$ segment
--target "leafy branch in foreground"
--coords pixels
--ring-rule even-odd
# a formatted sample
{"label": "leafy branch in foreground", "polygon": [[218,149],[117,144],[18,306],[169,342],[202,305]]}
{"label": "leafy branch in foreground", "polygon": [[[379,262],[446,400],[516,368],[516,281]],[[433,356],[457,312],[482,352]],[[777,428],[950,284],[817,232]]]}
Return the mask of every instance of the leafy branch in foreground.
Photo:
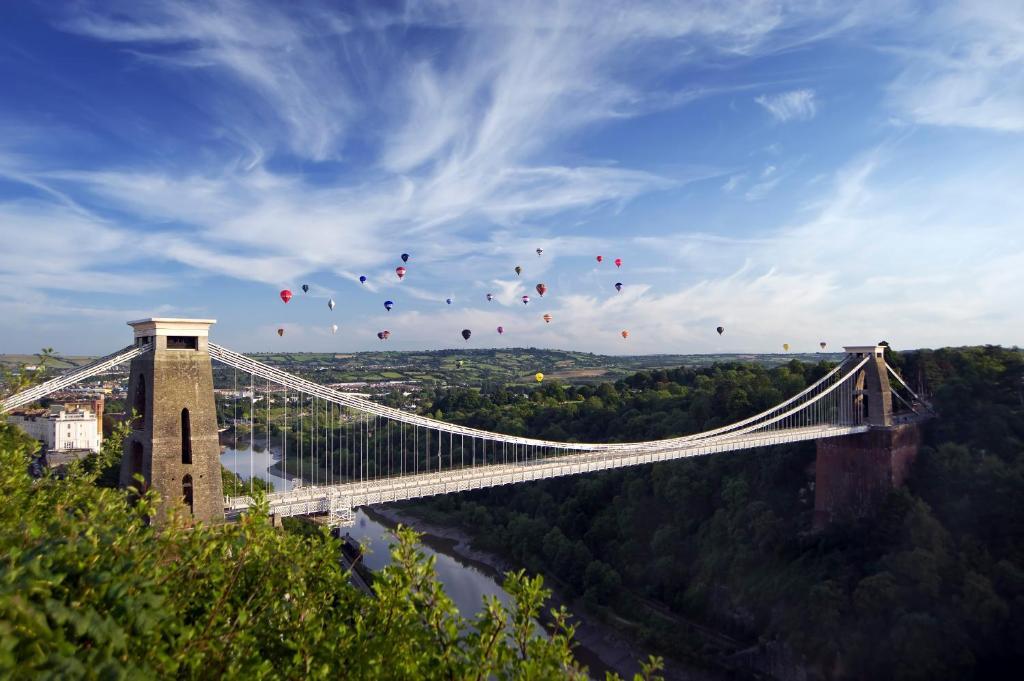
{"label": "leafy branch in foreground", "polygon": [[[33,481],[24,471],[34,443],[11,426],[0,427],[0,677],[208,678],[523,679],[584,678],[584,671],[571,655],[573,631],[563,610],[555,613],[555,627],[549,639],[539,634],[535,621],[548,594],[540,579],[514,573],[505,584],[514,601],[508,608],[491,599],[473,622],[462,618],[435,578],[433,561],[425,557],[412,530],[399,529],[392,551],[393,563],[373,580],[377,598],[368,598],[351,587],[338,559],[338,543],[328,537],[302,537],[273,529],[259,506],[236,523],[188,527],[185,517],[174,517],[159,532],[147,522],[157,504],[153,492],[131,498],[123,491],[90,484],[95,472]],[[648,678],[656,672],[656,665],[647,668]]]}

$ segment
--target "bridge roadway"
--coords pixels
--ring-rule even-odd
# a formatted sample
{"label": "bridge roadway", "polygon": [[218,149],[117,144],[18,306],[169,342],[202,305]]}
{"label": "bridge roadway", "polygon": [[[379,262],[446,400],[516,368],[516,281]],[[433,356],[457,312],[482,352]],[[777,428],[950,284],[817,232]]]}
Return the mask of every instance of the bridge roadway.
{"label": "bridge roadway", "polygon": [[[819,425],[808,427],[716,437],[661,449],[646,447],[635,451],[595,452],[563,455],[510,464],[491,464],[467,468],[458,468],[372,480],[356,481],[325,486],[311,486],[267,495],[270,512],[280,517],[326,513],[334,515],[338,524],[351,524],[352,508],[504,485],[725,452],[862,433],[870,428],[866,425]],[[226,515],[232,518],[254,503],[249,496],[226,497]]]}

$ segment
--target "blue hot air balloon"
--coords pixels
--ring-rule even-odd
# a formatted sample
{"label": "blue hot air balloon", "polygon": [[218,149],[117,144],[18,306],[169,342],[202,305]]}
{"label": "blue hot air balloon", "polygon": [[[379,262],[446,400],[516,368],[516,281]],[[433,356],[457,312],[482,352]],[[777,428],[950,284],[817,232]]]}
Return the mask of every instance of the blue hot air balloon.
{"label": "blue hot air balloon", "polygon": [[446,304],[451,305],[453,302],[454,301],[450,298],[447,298],[446,300]]}
{"label": "blue hot air balloon", "polygon": [[410,257],[408,253],[402,253],[401,256],[401,260],[404,262],[408,262],[408,261]]}
{"label": "blue hot air balloon", "polygon": [[614,286],[617,291],[621,292],[623,285],[621,282],[617,282]]}
{"label": "blue hot air balloon", "polygon": [[359,280],[361,284],[365,284],[367,280],[367,278],[365,275],[361,275],[359,278]]}
{"label": "blue hot air balloon", "polygon": [[391,310],[394,304],[392,300],[387,300],[384,302],[384,306],[387,311]]}

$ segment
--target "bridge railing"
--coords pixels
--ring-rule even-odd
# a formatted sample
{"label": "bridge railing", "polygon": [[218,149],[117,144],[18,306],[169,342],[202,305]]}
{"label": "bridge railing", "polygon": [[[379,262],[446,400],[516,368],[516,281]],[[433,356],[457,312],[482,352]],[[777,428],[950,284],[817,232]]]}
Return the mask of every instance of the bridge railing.
{"label": "bridge railing", "polygon": [[0,402],[0,413],[5,413],[13,409],[38,400],[56,391],[61,390],[93,376],[105,373],[117,366],[151,350],[151,345],[146,344],[138,346],[134,345],[124,348],[77,369],[65,373],[55,378],[11,396]]}

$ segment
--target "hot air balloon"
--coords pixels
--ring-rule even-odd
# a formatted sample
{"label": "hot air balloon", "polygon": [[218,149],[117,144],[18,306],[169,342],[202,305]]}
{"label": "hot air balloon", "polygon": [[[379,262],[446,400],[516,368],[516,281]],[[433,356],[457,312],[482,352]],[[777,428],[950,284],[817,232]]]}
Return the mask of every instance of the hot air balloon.
{"label": "hot air balloon", "polygon": [[528,295],[522,295],[521,300],[524,305],[528,304],[530,299]]}
{"label": "hot air balloon", "polygon": [[622,259],[617,257],[614,261],[614,265],[615,264],[617,268],[620,268],[622,264]]}
{"label": "hot air balloon", "polygon": [[535,379],[538,383],[543,381],[544,375],[543,373],[539,372],[538,371],[535,375]]}
{"label": "hot air balloon", "polygon": [[538,257],[542,255],[543,253],[543,249],[541,248],[537,248],[536,251],[536,255],[537,253]]}
{"label": "hot air balloon", "polygon": [[824,341],[822,341],[818,344],[823,352],[828,344]]}
{"label": "hot air balloon", "polygon": [[522,270],[521,266],[517,266],[519,265],[515,266],[514,270],[517,275],[517,276],[521,275]]}
{"label": "hot air balloon", "polygon": [[277,329],[277,333],[279,336],[283,336],[285,332],[284,328],[279,328]]}
{"label": "hot air balloon", "polygon": [[332,334],[336,334],[339,328],[337,324],[332,324],[331,326]]}
{"label": "hot air balloon", "polygon": [[489,303],[490,302],[492,301],[494,297],[492,293],[487,293],[486,295],[486,299]]}
{"label": "hot air balloon", "polygon": [[382,332],[383,336],[384,340],[390,339],[389,338],[391,334],[390,330],[385,330]]}
{"label": "hot air balloon", "polygon": [[617,291],[621,292],[623,285],[621,282],[617,282],[614,286]]}
{"label": "hot air balloon", "polygon": [[361,275],[359,278],[359,280],[361,284],[365,284],[367,280],[367,278],[365,275]]}
{"label": "hot air balloon", "polygon": [[535,288],[540,296],[543,297],[547,289],[546,285],[543,283],[538,283]]}
{"label": "hot air balloon", "polygon": [[471,330],[467,329],[463,329],[461,333],[461,334],[464,339],[464,340],[468,341],[471,335]]}
{"label": "hot air balloon", "polygon": [[392,300],[387,300],[384,302],[384,306],[387,311],[391,310],[394,304]]}
{"label": "hot air balloon", "polygon": [[280,297],[284,303],[288,303],[292,297],[292,293],[289,289],[285,289],[280,292]]}
{"label": "hot air balloon", "polygon": [[450,298],[446,298],[446,304],[451,305],[452,305],[453,301],[454,300]]}
{"label": "hot air balloon", "polygon": [[401,281],[404,277],[407,271],[405,267],[401,266],[400,266],[396,268],[396,274]]}
{"label": "hot air balloon", "polygon": [[503,334],[504,331],[503,326],[498,326],[497,329],[497,333],[498,331],[499,335]]}
{"label": "hot air balloon", "polygon": [[384,340],[384,335],[383,331],[381,331],[377,333],[377,336],[379,340]]}
{"label": "hot air balloon", "polygon": [[408,262],[409,258],[410,257],[408,253],[402,253],[400,257],[403,262]]}
{"label": "hot air balloon", "polygon": [[545,313],[542,318],[546,323],[550,323],[553,318],[551,314],[549,313]]}
{"label": "hot air balloon", "polygon": [[718,326],[717,328],[716,326],[716,330],[719,335],[722,335],[724,332],[725,328],[721,326]]}
{"label": "hot air balloon", "polygon": [[329,300],[327,306],[328,304],[329,309],[333,311],[335,309],[336,305],[336,304],[333,298]]}
{"label": "hot air balloon", "polygon": [[621,335],[623,339],[628,339],[629,335],[629,331],[627,330],[621,330]]}
{"label": "hot air balloon", "polygon": [[602,255],[598,255],[597,257],[596,255],[596,260],[599,264],[603,262],[603,258],[604,259]]}
{"label": "hot air balloon", "polygon": [[783,345],[784,351],[788,351],[790,349],[790,345],[788,343],[784,343]]}
{"label": "hot air balloon", "polygon": [[307,284],[303,284],[301,287],[304,293],[308,293],[310,286]]}

